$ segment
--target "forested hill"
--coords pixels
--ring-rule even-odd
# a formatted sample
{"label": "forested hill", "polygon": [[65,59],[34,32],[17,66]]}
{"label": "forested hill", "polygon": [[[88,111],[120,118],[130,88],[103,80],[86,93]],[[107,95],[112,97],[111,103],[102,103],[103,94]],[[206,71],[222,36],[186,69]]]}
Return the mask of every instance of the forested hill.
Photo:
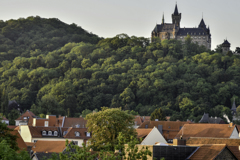
{"label": "forested hill", "polygon": [[58,49],[64,45],[69,42],[81,42],[81,41],[95,44],[101,39],[97,36],[89,33],[80,27],[75,24],[68,25],[55,18],[48,19],[42,18],[38,17],[29,17],[25,19],[21,18],[17,20],[0,21],[0,60],[13,60],[17,56],[26,57],[30,57],[35,54],[45,54],[56,49]]}
{"label": "forested hill", "polygon": [[[180,41],[173,40],[169,40],[160,41],[156,39],[154,43],[149,43],[148,39],[141,37],[130,37],[124,34],[121,34],[114,37],[100,40],[97,36],[88,33],[75,25],[67,25],[56,19],[44,19],[37,17],[30,17],[26,19],[12,20],[1,22],[2,33],[1,35],[1,66],[0,70],[2,93],[2,100],[7,97],[11,100],[16,100],[20,105],[22,110],[30,109],[36,114],[47,114],[79,116],[83,110],[88,109],[92,110],[99,109],[103,106],[114,107],[121,107],[125,109],[137,111],[141,115],[149,115],[154,109],[162,107],[167,115],[170,115],[172,120],[178,119],[183,120],[189,119],[198,120],[206,112],[213,116],[222,116],[223,113],[230,115],[231,102],[235,96],[236,104],[239,104],[240,86],[240,60],[239,56],[229,54],[225,56],[220,53],[216,53],[212,51],[208,51],[202,46],[192,43],[189,36],[183,45]],[[1,112],[7,115],[7,109],[3,107]],[[15,113],[14,109],[8,113]]]}

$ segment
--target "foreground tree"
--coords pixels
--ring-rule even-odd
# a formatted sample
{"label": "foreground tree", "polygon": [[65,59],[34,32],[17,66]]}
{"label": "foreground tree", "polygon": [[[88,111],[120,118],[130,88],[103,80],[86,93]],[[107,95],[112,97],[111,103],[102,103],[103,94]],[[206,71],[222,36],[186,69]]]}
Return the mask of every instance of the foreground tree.
{"label": "foreground tree", "polygon": [[151,114],[151,116],[150,120],[153,121],[156,119],[158,119],[160,121],[166,121],[166,117],[164,112],[161,108],[157,108],[159,109],[155,109]]}
{"label": "foreground tree", "polygon": [[17,151],[13,149],[6,140],[2,140],[0,143],[0,159],[3,160],[31,160],[28,153],[26,152],[28,151],[15,152]]}
{"label": "foreground tree", "polygon": [[88,131],[92,133],[92,137],[90,140],[91,147],[95,150],[103,150],[114,151],[114,146],[118,144],[118,140],[117,138],[120,132],[124,133],[124,136],[126,140],[130,140],[130,136],[136,137],[136,132],[133,127],[134,125],[134,116],[130,115],[125,112],[120,109],[122,108],[113,108],[109,109],[105,107],[104,106],[100,112],[94,113],[89,114],[86,116]]}
{"label": "foreground tree", "polygon": [[[4,144],[7,143],[11,149],[16,150],[18,150],[19,149],[16,142],[17,136],[12,134],[11,133],[12,129],[10,129],[6,126],[8,125],[4,123],[3,124],[0,117],[0,142],[4,141],[6,142],[3,142]],[[2,159],[1,157],[0,159]]]}

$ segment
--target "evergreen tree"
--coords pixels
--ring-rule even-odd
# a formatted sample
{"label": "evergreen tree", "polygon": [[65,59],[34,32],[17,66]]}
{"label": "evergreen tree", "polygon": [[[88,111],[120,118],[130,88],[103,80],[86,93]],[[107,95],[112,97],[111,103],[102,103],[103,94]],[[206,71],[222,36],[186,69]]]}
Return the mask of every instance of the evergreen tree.
{"label": "evergreen tree", "polygon": [[166,117],[164,111],[160,108],[155,109],[151,114],[151,116],[150,120],[153,121],[157,119],[159,120],[157,121],[166,121]]}

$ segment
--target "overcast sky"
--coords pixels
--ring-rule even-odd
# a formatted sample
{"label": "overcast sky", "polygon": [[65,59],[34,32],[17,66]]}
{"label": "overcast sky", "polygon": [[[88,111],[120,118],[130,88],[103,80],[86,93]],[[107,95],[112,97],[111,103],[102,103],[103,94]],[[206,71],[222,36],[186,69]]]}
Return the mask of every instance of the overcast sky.
{"label": "overcast sky", "polygon": [[[140,37],[141,36],[149,38],[153,29],[157,23],[161,23],[162,15],[164,11],[165,23],[171,23],[171,15],[175,9],[176,0],[1,0],[0,9],[1,20],[17,19],[21,17],[24,18],[31,16],[39,16],[45,18],[57,18],[62,21],[69,24],[74,23],[88,31],[96,34],[101,37],[113,37],[118,34],[123,33]],[[216,45],[221,44],[226,37],[231,44],[231,49],[235,50],[236,47],[240,47],[240,0],[177,0],[178,10],[182,14],[181,27],[196,27],[200,22],[203,12],[203,17],[206,24],[210,26],[210,30],[212,35],[212,49],[216,48]]]}

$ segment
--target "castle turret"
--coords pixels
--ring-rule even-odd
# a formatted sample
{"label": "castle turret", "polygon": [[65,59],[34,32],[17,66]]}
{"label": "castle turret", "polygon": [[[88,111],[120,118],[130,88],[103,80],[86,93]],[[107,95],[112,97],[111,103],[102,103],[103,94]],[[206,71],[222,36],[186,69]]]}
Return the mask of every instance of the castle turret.
{"label": "castle turret", "polygon": [[176,4],[174,12],[172,15],[172,23],[176,25],[178,27],[180,27],[181,15],[182,14],[178,12],[178,9],[177,4]]}
{"label": "castle turret", "polygon": [[228,39],[224,40],[224,42],[222,44],[222,51],[225,56],[230,50],[230,46],[231,44],[226,40]]}
{"label": "castle turret", "polygon": [[198,28],[202,28],[206,30],[207,29],[204,21],[203,18],[202,19],[198,27]]}

